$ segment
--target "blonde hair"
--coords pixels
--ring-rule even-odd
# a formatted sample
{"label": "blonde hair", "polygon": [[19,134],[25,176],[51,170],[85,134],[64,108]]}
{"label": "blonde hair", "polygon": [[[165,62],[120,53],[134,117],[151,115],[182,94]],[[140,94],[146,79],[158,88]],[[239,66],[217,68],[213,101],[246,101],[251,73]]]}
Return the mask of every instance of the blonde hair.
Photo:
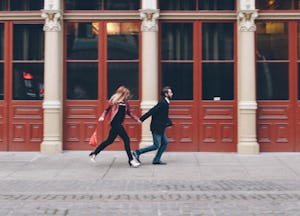
{"label": "blonde hair", "polygon": [[113,104],[121,102],[125,102],[129,96],[130,94],[130,93],[129,89],[124,86],[120,86],[116,91],[114,95],[111,96],[110,100],[111,100]]}

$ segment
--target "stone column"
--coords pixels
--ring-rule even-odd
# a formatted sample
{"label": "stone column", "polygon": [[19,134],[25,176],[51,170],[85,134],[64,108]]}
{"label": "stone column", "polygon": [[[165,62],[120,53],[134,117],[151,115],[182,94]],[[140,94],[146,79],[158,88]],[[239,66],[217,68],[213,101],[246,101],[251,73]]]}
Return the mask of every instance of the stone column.
{"label": "stone column", "polygon": [[63,142],[62,129],[63,131],[62,122],[63,113],[62,104],[62,60],[63,56],[62,43],[62,34],[60,21],[62,17],[60,9],[60,0],[45,0],[44,6],[45,4],[44,10],[42,10],[42,16],[45,20],[44,28],[45,34],[45,47],[44,84],[45,91],[43,104],[44,114],[44,128],[43,141],[41,145],[41,153],[58,153],[62,152]]}
{"label": "stone column", "polygon": [[257,105],[256,98],[255,66],[255,36],[256,26],[254,21],[257,16],[257,10],[255,10],[255,5],[254,0],[240,0],[240,9],[238,15],[239,24],[238,39],[238,153],[245,154],[255,154],[259,153],[259,145],[257,141],[256,120]]}
{"label": "stone column", "polygon": [[[142,99],[141,104],[142,114],[146,113],[146,112],[156,104],[158,100],[158,87],[159,89],[158,80],[158,29],[157,20],[159,16],[159,10],[157,9],[157,5],[156,0],[143,0],[142,4],[143,7],[140,11],[140,16],[143,21],[141,26],[142,36]],[[142,135],[141,140],[140,147],[144,147],[153,144],[152,140],[152,136],[150,130],[150,117],[142,125]]]}

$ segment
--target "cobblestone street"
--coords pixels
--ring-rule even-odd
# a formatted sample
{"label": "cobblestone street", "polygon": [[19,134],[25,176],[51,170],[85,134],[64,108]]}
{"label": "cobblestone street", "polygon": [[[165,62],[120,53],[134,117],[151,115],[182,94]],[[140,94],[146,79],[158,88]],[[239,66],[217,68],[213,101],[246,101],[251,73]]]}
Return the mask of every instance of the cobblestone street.
{"label": "cobblestone street", "polygon": [[159,166],[150,164],[153,155],[149,154],[142,157],[142,166],[136,169],[130,168],[127,164],[125,152],[103,152],[97,158],[97,163],[90,163],[87,152],[82,151],[78,152],[73,151],[55,155],[43,155],[37,152],[0,152],[0,215],[123,215],[185,215],[277,215],[300,215],[300,166],[299,168],[300,154],[271,154],[249,155],[206,153],[165,153],[163,159],[169,164]]}

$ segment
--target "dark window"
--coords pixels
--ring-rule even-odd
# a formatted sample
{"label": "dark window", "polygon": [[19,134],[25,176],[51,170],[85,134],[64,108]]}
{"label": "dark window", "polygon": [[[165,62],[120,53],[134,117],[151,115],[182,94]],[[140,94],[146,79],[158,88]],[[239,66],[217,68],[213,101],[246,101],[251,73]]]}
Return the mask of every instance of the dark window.
{"label": "dark window", "polygon": [[203,23],[202,26],[202,91],[202,100],[234,100],[234,23]]}
{"label": "dark window", "polygon": [[14,60],[40,60],[44,59],[44,36],[43,25],[41,24],[16,24],[14,25],[13,50],[13,56]]}
{"label": "dark window", "polygon": [[10,0],[10,10],[15,11],[38,10],[40,10],[44,8],[44,0]]}
{"label": "dark window", "polygon": [[171,86],[174,93],[173,99],[176,100],[192,100],[193,98],[193,63],[163,63],[162,66],[162,86]]}
{"label": "dark window", "polygon": [[202,96],[203,100],[232,100],[234,99],[233,95],[234,89],[233,90],[234,84],[234,73],[233,63],[205,63],[203,64],[202,73]]}
{"label": "dark window", "polygon": [[89,62],[83,63],[73,63],[73,62],[67,64],[67,97],[68,99],[77,100],[96,100],[98,97],[98,64]]}
{"label": "dark window", "polygon": [[140,0],[104,0],[104,10],[136,10],[140,9]]}
{"label": "dark window", "polygon": [[196,1],[194,0],[160,0],[159,3],[160,10],[195,10],[196,8]]}
{"label": "dark window", "polygon": [[173,100],[193,100],[193,23],[163,23],[162,26],[161,48],[162,58],[161,62],[162,86],[171,86],[173,91],[175,92]]}
{"label": "dark window", "polygon": [[98,33],[99,27],[98,23],[68,23],[66,24],[67,32],[67,57],[68,59],[85,60],[98,59]]}
{"label": "dark window", "polygon": [[4,61],[4,26],[1,22],[0,27],[0,100],[3,100],[4,96],[4,63],[3,65]]}
{"label": "dark window", "polygon": [[44,95],[44,64],[42,63],[14,63],[13,66],[13,99],[16,100],[39,100],[43,99]]}
{"label": "dark window", "polygon": [[258,52],[267,60],[286,60],[289,58],[288,55],[288,27],[287,23],[283,22],[258,22],[257,25],[257,52]]}
{"label": "dark window", "polygon": [[288,27],[287,23],[283,22],[270,22],[266,21],[257,23],[256,42],[256,56],[257,90],[257,100],[289,100],[289,95],[288,91],[289,87],[289,75],[289,66],[287,62],[289,58],[288,53]]}
{"label": "dark window", "polygon": [[90,0],[86,1],[80,0],[66,0],[65,7],[66,10],[116,10],[136,10],[140,9],[140,0]]}
{"label": "dark window", "polygon": [[267,62],[261,61],[263,62],[257,62],[257,99],[260,100],[287,100],[288,98],[288,90],[289,86],[288,77],[288,63],[275,63]]}
{"label": "dark window", "polygon": [[131,93],[131,98],[129,99],[137,100],[139,97],[139,70],[138,63],[132,62],[131,64],[130,62],[122,63],[110,62],[112,63],[108,63],[107,76],[108,89],[107,90],[107,100],[112,95],[113,95],[115,91],[120,85],[124,85],[130,89]]}
{"label": "dark window", "polygon": [[14,24],[13,31],[13,46],[14,44],[13,53],[13,99],[18,100],[39,100],[43,99],[44,93],[44,65],[43,61],[44,57],[44,39],[43,24]]}
{"label": "dark window", "polygon": [[192,60],[193,58],[193,27],[192,23],[164,23],[162,26],[162,59],[165,60]]}
{"label": "dark window", "polygon": [[4,60],[4,24],[0,23],[0,61]]}
{"label": "dark window", "polygon": [[0,3],[0,11],[7,11],[8,9],[8,0],[1,0]]}
{"label": "dark window", "polygon": [[199,0],[199,9],[202,10],[235,10],[235,1],[237,0]]}
{"label": "dark window", "polygon": [[98,100],[98,45],[99,22],[89,23],[81,22],[71,22],[65,24],[67,45],[66,47],[67,51],[67,99],[74,100]]}
{"label": "dark window", "polygon": [[299,9],[300,0],[299,2],[299,0],[256,0],[256,8],[260,10],[286,10]]}
{"label": "dark window", "polygon": [[81,0],[66,0],[65,3],[65,9],[68,10],[101,10],[102,8],[101,0],[89,0],[85,1]]}
{"label": "dark window", "polygon": [[203,10],[235,10],[235,0],[160,0],[159,2],[159,6],[160,10],[198,10],[196,9]]}
{"label": "dark window", "polygon": [[131,99],[135,100],[139,98],[139,22],[110,22],[106,24],[107,40],[107,98],[110,98],[113,93],[114,93],[118,86],[123,85],[127,86],[130,90],[132,95]]}
{"label": "dark window", "polygon": [[139,37],[138,33],[139,29],[139,23],[127,23],[113,22],[109,22],[111,23],[107,23],[107,38],[108,48],[107,52],[108,56],[107,58],[110,60],[137,60],[139,57]]}
{"label": "dark window", "polygon": [[202,59],[205,60],[233,60],[234,41],[233,38],[234,27],[232,23],[204,23],[202,29]]}

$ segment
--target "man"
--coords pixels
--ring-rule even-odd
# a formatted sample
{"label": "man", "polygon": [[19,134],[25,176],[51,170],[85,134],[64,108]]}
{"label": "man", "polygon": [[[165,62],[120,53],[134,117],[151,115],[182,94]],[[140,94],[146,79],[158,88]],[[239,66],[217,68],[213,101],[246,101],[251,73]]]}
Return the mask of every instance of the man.
{"label": "man", "polygon": [[133,155],[136,159],[136,160],[140,162],[139,158],[141,154],[145,153],[150,151],[157,150],[157,152],[153,160],[152,164],[157,165],[166,165],[166,163],[161,161],[161,157],[167,146],[168,142],[167,137],[165,133],[165,128],[171,126],[172,123],[168,116],[169,114],[169,104],[172,97],[173,93],[170,87],[166,85],[161,92],[162,100],[158,103],[146,113],[139,118],[142,122],[148,118],[148,117],[152,116],[150,127],[152,133],[153,141],[153,145],[140,149],[133,151]]}

